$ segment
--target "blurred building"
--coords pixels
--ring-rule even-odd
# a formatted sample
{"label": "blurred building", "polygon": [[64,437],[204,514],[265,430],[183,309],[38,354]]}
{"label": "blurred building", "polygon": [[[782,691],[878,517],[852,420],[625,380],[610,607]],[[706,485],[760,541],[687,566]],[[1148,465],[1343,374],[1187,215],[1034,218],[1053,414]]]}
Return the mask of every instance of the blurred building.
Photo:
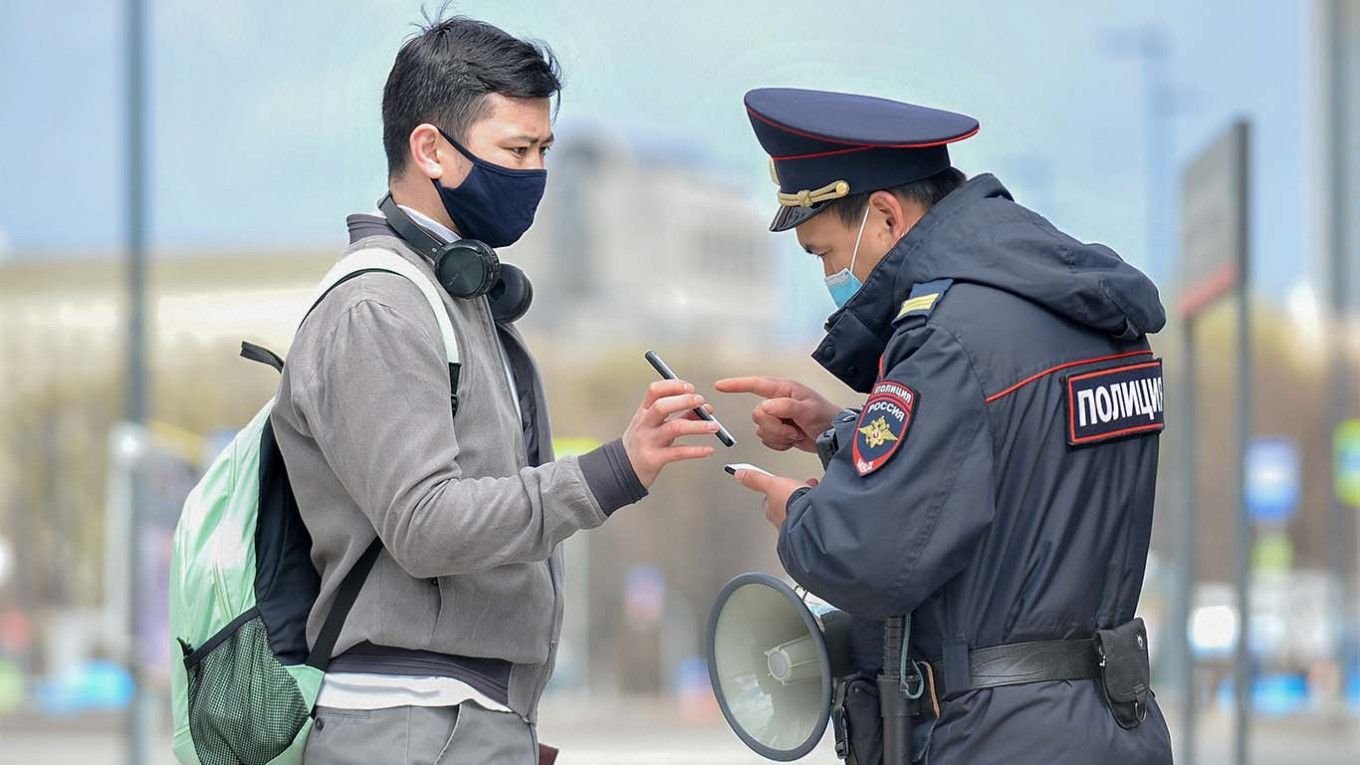
{"label": "blurred building", "polygon": [[534,310],[525,321],[528,329],[562,343],[588,345],[610,339],[657,343],[714,340],[751,346],[767,342],[776,335],[779,296],[767,216],[741,188],[706,171],[701,164],[636,149],[598,134],[566,136],[550,154],[550,183],[535,225],[523,241],[506,251],[506,259],[524,266],[538,287]]}

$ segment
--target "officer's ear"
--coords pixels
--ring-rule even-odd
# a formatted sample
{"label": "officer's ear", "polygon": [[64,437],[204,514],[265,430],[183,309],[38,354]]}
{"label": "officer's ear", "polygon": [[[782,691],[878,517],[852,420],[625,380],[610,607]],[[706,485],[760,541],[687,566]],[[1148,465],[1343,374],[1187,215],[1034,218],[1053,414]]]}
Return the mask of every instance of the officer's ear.
{"label": "officer's ear", "polygon": [[891,191],[881,190],[870,195],[868,202],[873,211],[872,217],[881,221],[875,234],[886,245],[885,249],[891,248],[924,214],[919,205],[910,200],[906,200]]}

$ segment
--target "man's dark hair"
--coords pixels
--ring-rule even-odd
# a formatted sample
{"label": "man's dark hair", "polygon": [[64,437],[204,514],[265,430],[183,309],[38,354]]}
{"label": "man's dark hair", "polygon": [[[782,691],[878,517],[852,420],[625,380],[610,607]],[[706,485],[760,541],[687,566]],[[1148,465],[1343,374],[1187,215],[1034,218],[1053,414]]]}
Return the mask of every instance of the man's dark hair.
{"label": "man's dark hair", "polygon": [[410,133],[419,125],[428,121],[462,141],[469,126],[483,115],[486,95],[494,93],[516,98],[550,98],[563,88],[558,63],[550,49],[542,42],[517,39],[493,25],[470,18],[457,16],[441,20],[431,20],[401,46],[385,84],[382,103],[383,139],[390,178],[400,173],[407,163]]}
{"label": "man's dark hair", "polygon": [[[905,201],[914,201],[928,210],[949,194],[964,184],[967,179],[964,173],[952,166],[929,177],[885,190],[893,193]],[[863,215],[872,191],[836,199],[829,203],[826,211],[848,224],[858,225]]]}

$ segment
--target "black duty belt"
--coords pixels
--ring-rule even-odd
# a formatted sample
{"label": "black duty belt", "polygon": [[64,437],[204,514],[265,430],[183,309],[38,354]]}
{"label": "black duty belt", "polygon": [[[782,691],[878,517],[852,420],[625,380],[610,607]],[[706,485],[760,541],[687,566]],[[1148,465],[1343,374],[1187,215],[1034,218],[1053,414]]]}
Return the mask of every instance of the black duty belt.
{"label": "black duty belt", "polygon": [[947,674],[941,660],[929,662],[936,696],[941,699],[964,691],[1048,681],[1096,679],[1100,677],[1100,657],[1095,641],[1091,638],[1020,642],[970,650],[968,656],[970,680],[966,687],[949,687],[945,681]]}

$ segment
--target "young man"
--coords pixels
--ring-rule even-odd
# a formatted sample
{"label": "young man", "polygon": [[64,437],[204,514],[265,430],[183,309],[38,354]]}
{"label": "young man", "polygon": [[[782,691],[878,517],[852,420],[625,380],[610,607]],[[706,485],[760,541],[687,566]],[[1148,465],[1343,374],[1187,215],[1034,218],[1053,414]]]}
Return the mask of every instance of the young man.
{"label": "young man", "polygon": [[[1148,550],[1162,412],[1162,370],[1145,337],[1164,326],[1164,314],[1154,285],[1105,246],[1080,243],[1016,202],[991,174],[966,180],[950,163],[946,144],[973,136],[979,125],[970,117],[876,98],[792,89],[761,89],[746,95],[749,117],[781,188],[773,231],[794,229],[802,247],[820,261],[837,306],[815,360],[868,399],[860,412],[845,411],[792,380],[755,377],[719,381],[718,390],[763,396],[754,413],[760,438],[771,449],[819,452],[826,472],[817,483],[740,471],[736,479],[765,496],[765,514],[779,531],[778,553],[791,578],[856,618],[853,640],[859,670],[891,679],[876,689],[902,696],[924,685],[927,699],[915,708],[914,760],[928,751],[931,763],[1170,763],[1167,727],[1148,689],[1146,636],[1135,616]],[[883,760],[879,703],[855,708],[874,693],[848,695],[849,739],[862,765]],[[884,621],[909,633],[909,662],[884,667]]]}
{"label": "young man", "polygon": [[[380,551],[339,634],[318,703],[305,760],[317,764],[385,762],[538,763],[535,711],[554,665],[562,616],[560,542],[578,530],[596,527],[621,507],[643,498],[660,471],[671,462],[708,456],[713,447],[674,445],[679,436],[714,433],[715,425],[683,415],[703,401],[684,380],[652,384],[622,438],[580,457],[554,460],[543,390],[531,355],[511,323],[526,307],[511,294],[442,295],[462,357],[455,391],[437,323],[417,285],[400,275],[376,271],[342,282],[306,318],[292,346],[271,419],[322,578],[321,594],[306,625],[312,646],[344,580],[376,536]],[[399,232],[401,218],[442,242],[473,238],[493,247],[511,244],[530,226],[545,182],[545,155],[552,143],[552,100],[561,86],[549,51],[473,19],[453,18],[429,26],[402,45],[385,86],[382,108],[391,200],[381,204],[387,215],[351,215],[349,251],[376,247],[391,250],[434,280],[434,264]]]}

